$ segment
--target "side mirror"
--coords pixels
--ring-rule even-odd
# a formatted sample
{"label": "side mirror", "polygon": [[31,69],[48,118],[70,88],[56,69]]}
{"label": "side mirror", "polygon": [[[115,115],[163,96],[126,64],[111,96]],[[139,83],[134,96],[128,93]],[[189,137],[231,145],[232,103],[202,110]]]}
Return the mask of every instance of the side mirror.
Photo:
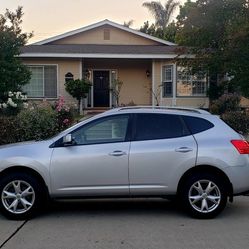
{"label": "side mirror", "polygon": [[63,139],[63,144],[66,145],[72,145],[73,143],[73,139],[71,134],[68,134],[64,136]]}

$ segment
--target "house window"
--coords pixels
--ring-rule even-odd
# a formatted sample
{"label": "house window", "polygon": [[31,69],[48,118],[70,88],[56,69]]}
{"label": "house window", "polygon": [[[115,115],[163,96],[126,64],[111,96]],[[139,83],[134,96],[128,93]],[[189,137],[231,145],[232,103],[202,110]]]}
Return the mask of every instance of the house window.
{"label": "house window", "polygon": [[110,40],[110,29],[104,29],[104,40]]}
{"label": "house window", "polygon": [[55,66],[47,66],[43,65],[45,66],[28,66],[28,67],[31,72],[32,73],[31,78],[29,83],[23,87],[23,91],[26,92],[28,97],[31,98],[56,98],[57,96],[57,67]]}
{"label": "house window", "polygon": [[201,70],[194,73],[191,72],[191,70],[183,67],[177,67],[177,96],[206,96],[207,87],[208,87],[207,75],[205,71]]}
{"label": "house window", "polygon": [[163,93],[163,97],[172,97],[173,93],[173,65],[166,65],[162,67],[162,81]]}

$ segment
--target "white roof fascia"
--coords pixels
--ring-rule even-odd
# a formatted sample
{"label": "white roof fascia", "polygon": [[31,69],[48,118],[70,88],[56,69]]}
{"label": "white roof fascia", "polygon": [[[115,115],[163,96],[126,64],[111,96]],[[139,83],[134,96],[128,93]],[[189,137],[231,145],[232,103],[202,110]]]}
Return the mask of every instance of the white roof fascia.
{"label": "white roof fascia", "polygon": [[128,58],[135,59],[159,59],[188,58],[194,58],[194,55],[186,55],[166,54],[99,54],[90,54],[84,53],[86,54],[75,53],[69,54],[71,53],[23,53],[18,56],[22,58],[24,58],[22,57],[29,58],[40,57],[45,58],[43,57],[50,58],[125,58],[130,59]]}
{"label": "white roof fascia", "polygon": [[177,44],[157,38],[141,32],[124,26],[113,22],[108,20],[103,20],[103,21],[81,28],[58,35],[32,44],[30,45],[42,45],[61,39],[65,38],[69,36],[76,35],[76,34],[90,30],[104,25],[109,25],[117,28],[134,34],[151,40],[158,42],[162,44],[169,45],[173,46]]}

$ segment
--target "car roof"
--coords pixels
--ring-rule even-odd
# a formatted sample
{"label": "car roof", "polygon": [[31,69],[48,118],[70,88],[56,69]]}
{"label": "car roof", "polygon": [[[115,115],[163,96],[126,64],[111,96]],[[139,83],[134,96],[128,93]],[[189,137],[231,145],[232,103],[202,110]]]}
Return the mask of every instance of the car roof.
{"label": "car roof", "polygon": [[117,113],[118,114],[122,112],[123,113],[161,113],[180,114],[190,115],[195,114],[199,115],[201,114],[208,115],[212,115],[207,111],[202,109],[186,107],[182,107],[162,106],[129,106],[127,107],[123,107],[115,108],[105,112],[105,114],[113,114]]}
{"label": "car roof", "polygon": [[217,119],[215,115],[213,115],[207,111],[202,109],[185,107],[181,107],[161,106],[126,106],[128,107],[124,107],[114,108],[99,114],[92,116],[87,119],[83,120],[59,134],[56,138],[60,137],[64,134],[66,134],[72,130],[76,129],[85,123],[87,123],[95,120],[113,115],[125,114],[140,113],[161,113],[168,114],[185,115],[189,116],[202,117],[208,120],[212,121],[213,119]]}

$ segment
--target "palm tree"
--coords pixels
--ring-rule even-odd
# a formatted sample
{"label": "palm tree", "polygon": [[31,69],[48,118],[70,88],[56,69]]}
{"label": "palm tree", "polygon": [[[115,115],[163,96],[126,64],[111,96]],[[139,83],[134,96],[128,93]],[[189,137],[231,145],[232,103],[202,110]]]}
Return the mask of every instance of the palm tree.
{"label": "palm tree", "polygon": [[161,28],[164,31],[167,26],[169,23],[173,13],[176,8],[179,4],[179,2],[175,2],[175,0],[167,0],[165,4],[163,6],[162,3],[160,1],[144,2],[142,6],[145,7],[151,12],[155,19],[155,25],[157,28]]}

